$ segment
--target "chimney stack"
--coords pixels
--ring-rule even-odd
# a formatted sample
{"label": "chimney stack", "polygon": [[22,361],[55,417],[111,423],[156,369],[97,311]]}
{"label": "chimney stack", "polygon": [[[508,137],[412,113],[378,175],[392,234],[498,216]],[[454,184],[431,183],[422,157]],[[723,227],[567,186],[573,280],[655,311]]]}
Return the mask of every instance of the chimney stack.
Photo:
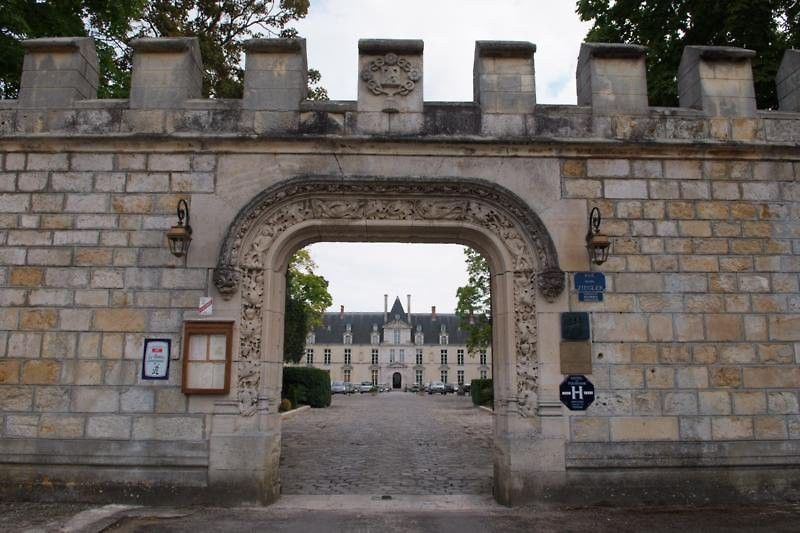
{"label": "chimney stack", "polygon": [[407,320],[410,325],[411,319],[411,295],[407,293]]}
{"label": "chimney stack", "polygon": [[435,321],[436,319],[436,306],[432,306],[431,309],[432,321]]}
{"label": "chimney stack", "polygon": [[388,322],[388,294],[384,294],[384,323]]}
{"label": "chimney stack", "polygon": [[340,308],[340,319],[344,319],[345,309],[344,305],[341,305]]}

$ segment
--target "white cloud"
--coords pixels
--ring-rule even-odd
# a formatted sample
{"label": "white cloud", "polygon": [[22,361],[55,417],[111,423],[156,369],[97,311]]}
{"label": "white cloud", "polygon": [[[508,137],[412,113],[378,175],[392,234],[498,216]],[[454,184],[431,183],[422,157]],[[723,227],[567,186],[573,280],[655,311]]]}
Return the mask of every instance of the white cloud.
{"label": "white cloud", "polygon": [[359,38],[412,38],[425,40],[424,65],[424,97],[430,101],[471,101],[474,46],[475,40],[521,40],[537,44],[536,66],[537,100],[542,103],[575,103],[575,70],[578,51],[589,25],[579,21],[573,0],[426,0],[349,0],[336,2],[312,0],[309,16],[296,25],[301,34],[306,37],[310,66],[320,70],[331,99],[352,100],[356,99],[357,75],[357,43]]}
{"label": "white cloud", "polygon": [[412,312],[429,312],[432,305],[437,306],[437,311],[450,313],[454,311],[456,303],[456,289],[466,283],[467,277],[462,246],[449,244],[356,243],[326,243],[315,243],[308,247],[313,258],[319,266],[317,273],[323,275],[330,283],[329,289],[333,297],[332,311],[339,310],[339,305],[345,305],[346,311],[383,311],[383,295],[388,293],[391,307],[395,297],[399,297],[405,308],[407,294],[412,294]]}

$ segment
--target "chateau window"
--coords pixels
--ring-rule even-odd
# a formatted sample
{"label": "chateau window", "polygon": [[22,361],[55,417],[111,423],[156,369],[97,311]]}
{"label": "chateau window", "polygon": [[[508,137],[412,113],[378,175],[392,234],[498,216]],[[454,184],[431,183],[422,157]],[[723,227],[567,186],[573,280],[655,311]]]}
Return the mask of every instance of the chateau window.
{"label": "chateau window", "polygon": [[307,336],[306,344],[315,344],[315,333],[313,332],[309,332]]}
{"label": "chateau window", "polygon": [[378,333],[373,332],[371,335],[371,344],[376,345],[380,344],[380,337]]}
{"label": "chateau window", "polygon": [[306,350],[306,364],[309,365],[313,365],[314,363],[314,350],[310,348]]}
{"label": "chateau window", "polygon": [[479,358],[480,364],[485,366],[487,363],[487,351],[483,348],[480,352]]}
{"label": "chateau window", "polygon": [[331,363],[331,349],[327,348],[325,349],[324,350],[324,364],[326,365],[330,365]]}
{"label": "chateau window", "polygon": [[440,362],[443,366],[448,364],[448,353],[447,349],[444,349],[440,350]]}
{"label": "chateau window", "polygon": [[457,364],[460,365],[464,365],[464,350],[462,349],[458,349],[457,352]]}
{"label": "chateau window", "polygon": [[448,341],[449,341],[447,332],[445,324],[442,324],[441,327],[439,339],[439,344],[442,345],[448,345]]}
{"label": "chateau window", "polygon": [[351,380],[351,371],[347,369],[343,371],[343,380],[346,382],[350,382]]}
{"label": "chateau window", "polygon": [[393,336],[394,344],[396,345],[400,344],[400,329],[394,329],[393,332]]}
{"label": "chateau window", "polygon": [[351,364],[352,355],[351,350],[350,348],[345,348],[344,351],[344,364],[349,365]]}
{"label": "chateau window", "polygon": [[448,371],[446,370],[442,370],[440,373],[441,382],[446,384],[447,382],[448,384]]}
{"label": "chateau window", "polygon": [[400,363],[404,363],[404,349],[399,349],[399,361]]}
{"label": "chateau window", "polygon": [[378,384],[378,370],[372,370],[371,373],[371,377],[372,385],[375,386]]}
{"label": "chateau window", "polygon": [[458,370],[457,373],[457,379],[458,385],[463,386],[464,384],[464,371],[462,370]]}
{"label": "chateau window", "polygon": [[415,336],[415,343],[416,345],[420,345],[424,344],[424,335],[422,331],[422,327],[421,325],[417,325]]}
{"label": "chateau window", "polygon": [[487,371],[485,370],[481,370],[480,373],[480,379],[487,379]]}
{"label": "chateau window", "polygon": [[343,344],[350,345],[352,345],[352,334],[350,333],[345,333],[343,336]]}
{"label": "chateau window", "polygon": [[423,371],[421,370],[416,370],[415,373],[415,381],[417,385],[422,385],[423,379]]}
{"label": "chateau window", "polygon": [[375,365],[379,364],[379,350],[377,349],[372,349],[371,352],[371,364]]}
{"label": "chateau window", "polygon": [[416,352],[416,364],[418,365],[422,365],[423,363],[423,350],[421,349],[417,349]]}
{"label": "chateau window", "polygon": [[395,361],[395,349],[390,349],[389,353],[390,353],[389,363],[394,363]]}

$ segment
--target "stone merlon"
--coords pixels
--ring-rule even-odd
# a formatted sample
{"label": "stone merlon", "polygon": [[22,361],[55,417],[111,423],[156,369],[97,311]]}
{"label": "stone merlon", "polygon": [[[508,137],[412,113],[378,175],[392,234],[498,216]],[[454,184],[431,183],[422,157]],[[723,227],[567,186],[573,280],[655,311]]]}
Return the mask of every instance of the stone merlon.
{"label": "stone merlon", "polygon": [[[0,102],[0,133],[7,135],[49,134],[122,135],[136,133],[209,136],[208,124],[213,124],[216,132],[244,136],[306,135],[415,137],[424,136],[478,139],[621,139],[649,141],[719,142],[738,141],[777,143],[794,142],[800,134],[800,101],[800,51],[787,50],[775,80],[781,111],[757,110],[752,71],[754,51],[722,46],[686,46],[677,75],[681,107],[672,108],[650,107],[647,97],[646,48],[635,44],[583,43],[576,71],[578,105],[543,105],[536,102],[535,44],[521,41],[477,41],[474,48],[473,102],[425,102],[423,98],[424,72],[424,42],[410,39],[360,39],[358,93],[356,101],[308,102],[306,44],[304,39],[253,39],[245,43],[246,59],[242,99],[202,99],[203,64],[196,38],[136,39],[130,43],[134,53],[130,99],[97,99],[97,56],[92,39],[81,37],[31,39],[24,43],[26,51],[19,99]],[[746,128],[739,119],[752,120]]]}

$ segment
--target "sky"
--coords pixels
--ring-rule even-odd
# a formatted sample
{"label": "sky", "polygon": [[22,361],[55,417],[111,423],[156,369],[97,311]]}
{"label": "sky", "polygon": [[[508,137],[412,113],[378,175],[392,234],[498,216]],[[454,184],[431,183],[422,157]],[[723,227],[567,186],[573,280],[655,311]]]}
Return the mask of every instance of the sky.
{"label": "sky", "polygon": [[[357,41],[362,38],[389,38],[422,39],[424,43],[424,97],[426,101],[471,101],[475,40],[516,40],[534,42],[537,46],[535,57],[537,103],[576,104],[575,70],[580,45],[590,26],[575,15],[575,0],[311,0],[309,15],[294,26],[307,41],[308,65],[321,71],[322,81],[332,100],[355,100],[357,88]],[[412,312],[428,311],[435,304],[438,312],[453,312],[456,304],[456,289],[466,283],[463,247],[455,245],[356,243],[317,243],[309,247],[312,257],[318,265],[317,272],[327,278],[334,303],[330,309],[338,311],[341,304],[348,311],[383,311],[383,294],[390,294],[390,306],[397,295],[405,307],[407,294],[412,294]]]}

